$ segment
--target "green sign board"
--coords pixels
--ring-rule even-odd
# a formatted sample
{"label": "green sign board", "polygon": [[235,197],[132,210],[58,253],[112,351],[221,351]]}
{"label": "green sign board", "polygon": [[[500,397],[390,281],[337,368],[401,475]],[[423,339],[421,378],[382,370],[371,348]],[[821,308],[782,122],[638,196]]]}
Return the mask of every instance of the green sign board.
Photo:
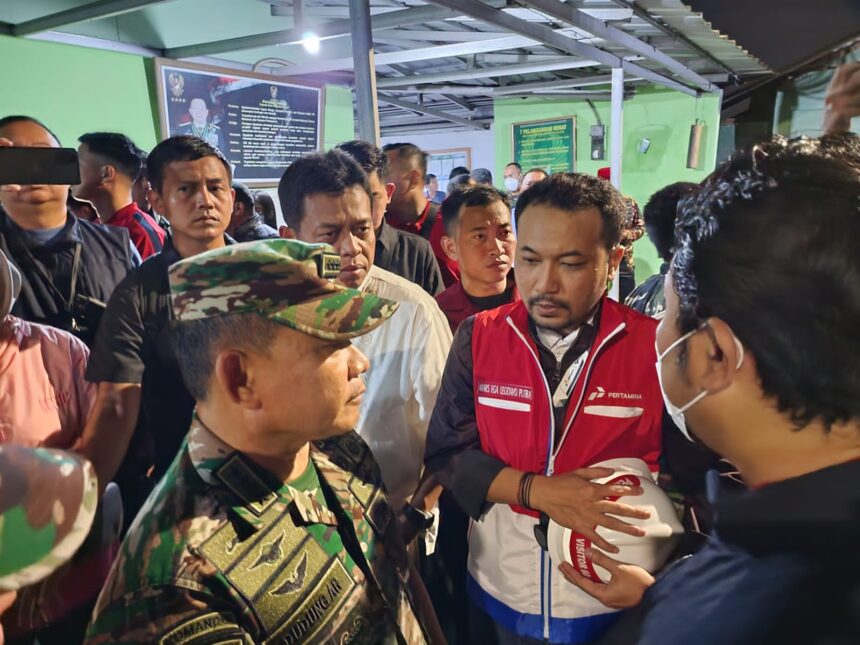
{"label": "green sign board", "polygon": [[514,159],[522,166],[524,173],[533,168],[542,168],[551,174],[558,172],[570,172],[574,171],[575,147],[575,117],[567,117],[559,119],[513,124]]}

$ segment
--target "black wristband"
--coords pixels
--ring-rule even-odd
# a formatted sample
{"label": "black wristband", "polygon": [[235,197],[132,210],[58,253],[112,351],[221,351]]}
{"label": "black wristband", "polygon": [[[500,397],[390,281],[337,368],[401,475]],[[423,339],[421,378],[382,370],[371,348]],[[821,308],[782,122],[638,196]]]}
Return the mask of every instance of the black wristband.
{"label": "black wristband", "polygon": [[528,472],[523,474],[520,480],[518,490],[518,504],[523,507],[527,508],[531,508],[530,503],[530,491],[533,480],[535,476],[535,473]]}
{"label": "black wristband", "polygon": [[431,527],[435,521],[435,517],[433,513],[423,512],[411,504],[408,503],[404,505],[403,510],[404,515],[408,521],[421,530],[425,530]]}

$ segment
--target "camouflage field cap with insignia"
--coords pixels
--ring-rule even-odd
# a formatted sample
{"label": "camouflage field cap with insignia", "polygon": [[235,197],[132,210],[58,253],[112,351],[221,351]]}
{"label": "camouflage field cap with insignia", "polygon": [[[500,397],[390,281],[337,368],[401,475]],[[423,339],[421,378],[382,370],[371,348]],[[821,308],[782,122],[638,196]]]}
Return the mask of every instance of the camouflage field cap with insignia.
{"label": "camouflage field cap with insignia", "polygon": [[398,307],[397,303],[372,294],[346,288],[333,282],[340,272],[340,258],[331,246],[324,244],[311,244],[285,239],[270,239],[232,245],[203,253],[174,264],[169,271],[172,304],[177,321],[191,321],[229,314],[256,314],[310,335],[327,339],[349,339],[371,331],[393,315]]}
{"label": "camouflage field cap with insignia", "polygon": [[0,446],[0,591],[14,591],[42,580],[71,558],[84,542],[94,518],[98,502],[97,479],[92,465],[87,461],[69,452],[4,444]]}

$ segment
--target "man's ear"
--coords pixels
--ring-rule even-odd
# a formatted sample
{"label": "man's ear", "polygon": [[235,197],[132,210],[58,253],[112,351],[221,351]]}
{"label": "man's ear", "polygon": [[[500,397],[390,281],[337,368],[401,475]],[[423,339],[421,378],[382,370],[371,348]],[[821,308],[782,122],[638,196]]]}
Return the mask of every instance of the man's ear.
{"label": "man's ear", "polygon": [[624,255],[624,249],[622,245],[618,245],[609,252],[609,269],[608,276],[609,280],[615,280],[617,276],[620,263]]}
{"label": "man's ear", "polygon": [[154,212],[165,217],[169,222],[170,218],[164,208],[164,202],[160,194],[151,187],[147,192],[147,199]]}
{"label": "man's ear", "polygon": [[232,402],[246,408],[255,409],[261,406],[260,400],[252,385],[253,381],[249,374],[250,363],[248,355],[238,350],[227,350],[222,352],[216,357],[212,385]]}
{"label": "man's ear", "polygon": [[293,240],[297,239],[296,232],[292,229],[285,225],[281,225],[279,228],[279,236],[284,239],[289,239]]}
{"label": "man's ear", "polygon": [[101,166],[100,182],[103,184],[114,181],[116,177],[116,171],[115,167],[109,164],[106,164]]}
{"label": "man's ear", "polygon": [[708,351],[706,366],[701,385],[705,389],[713,394],[725,389],[733,383],[742,369],[749,366],[752,359],[745,350],[730,328],[727,323],[718,318],[713,317],[708,320],[708,326],[712,333],[707,330],[699,334],[702,342],[707,342]]}
{"label": "man's ear", "polygon": [[448,257],[455,261],[458,261],[457,248],[454,238],[450,237],[446,235],[443,235],[440,242],[443,250]]}
{"label": "man's ear", "polygon": [[396,185],[393,183],[385,183],[385,187],[387,195],[387,204],[389,204],[396,190]]}
{"label": "man's ear", "polygon": [[409,182],[410,188],[417,186],[421,187],[423,191],[424,181],[424,177],[418,169],[414,169],[409,172]]}

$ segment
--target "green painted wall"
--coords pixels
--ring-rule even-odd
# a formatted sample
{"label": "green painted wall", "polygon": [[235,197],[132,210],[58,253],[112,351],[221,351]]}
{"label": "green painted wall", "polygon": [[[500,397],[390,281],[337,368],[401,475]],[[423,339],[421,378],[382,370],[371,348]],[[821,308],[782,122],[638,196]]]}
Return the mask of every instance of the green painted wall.
{"label": "green painted wall", "polygon": [[142,148],[149,149],[157,143],[157,131],[147,78],[147,67],[151,67],[151,61],[141,57],[86,48],[8,37],[0,37],[0,76],[3,80],[3,87],[0,91],[0,115],[23,114],[38,118],[55,131],[66,146],[74,146],[78,136],[88,131],[99,130],[118,131],[127,134]]}
{"label": "green painted wall", "polygon": [[[673,91],[647,88],[637,90],[636,96],[624,102],[622,168],[622,192],[636,200],[641,208],[656,190],[676,181],[700,181],[712,171],[715,163],[719,118],[719,103],[716,96],[706,96],[698,99]],[[608,100],[593,103],[606,129],[606,160],[594,161],[590,159],[590,127],[599,123],[590,106],[584,101],[528,98],[496,100],[494,104],[494,129],[496,140],[496,177],[502,178],[505,164],[513,158],[512,123],[553,118],[572,115],[576,117],[576,171],[595,174],[600,167],[608,166],[610,109]],[[658,271],[660,261],[652,244],[644,237],[635,245],[636,277],[639,282]],[[697,118],[706,124],[700,156],[700,169],[686,169],[686,164],[690,127]],[[646,154],[640,154],[637,149],[641,138],[649,138],[652,144]]]}
{"label": "green painted wall", "polygon": [[324,116],[324,138],[323,147],[327,150],[342,142],[356,139],[352,92],[351,88],[328,85],[326,89],[326,100]]}
{"label": "green painted wall", "polygon": [[[127,134],[142,148],[151,150],[160,138],[155,93],[153,60],[138,56],[54,43],[0,36],[0,78],[4,79],[0,93],[0,115],[25,114],[42,120],[57,133],[65,145],[74,146],[78,136],[88,131],[98,130],[117,131]],[[326,148],[340,141],[354,138],[351,92],[349,88],[327,85],[323,142]]]}

